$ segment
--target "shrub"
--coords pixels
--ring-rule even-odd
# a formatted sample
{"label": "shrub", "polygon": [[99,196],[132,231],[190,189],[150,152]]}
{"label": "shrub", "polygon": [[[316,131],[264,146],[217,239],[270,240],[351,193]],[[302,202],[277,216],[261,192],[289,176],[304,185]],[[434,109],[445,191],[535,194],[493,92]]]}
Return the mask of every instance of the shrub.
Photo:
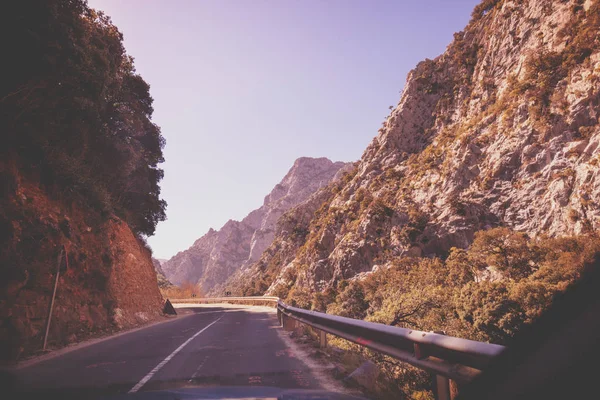
{"label": "shrub", "polygon": [[470,248],[470,253],[474,253],[474,257],[479,263],[487,265],[505,274],[509,277],[517,279],[527,277],[532,271],[532,266],[530,262],[534,260],[535,253],[530,250],[527,236],[522,233],[515,232],[507,228],[502,227],[483,231],[480,231],[475,234],[475,238]]}
{"label": "shrub", "polygon": [[172,286],[165,289],[161,289],[161,292],[164,298],[181,299],[188,299],[194,297],[204,297],[204,296],[199,285],[186,280],[185,282],[178,286]]}
{"label": "shrub", "polygon": [[362,285],[356,281],[352,281],[345,286],[337,297],[336,302],[327,306],[327,312],[333,314],[352,318],[363,319],[366,317],[366,312],[369,306],[367,301],[365,299],[365,294]]}
{"label": "shrub", "polygon": [[385,204],[385,203],[382,199],[378,198],[374,200],[373,200],[370,206],[370,208],[374,215],[376,215],[381,218],[387,218],[391,217],[394,213],[394,210]]}
{"label": "shrub", "polygon": [[484,16],[490,11],[498,4],[500,0],[485,0],[480,3],[481,4],[476,5],[473,11],[471,16],[472,18],[472,22],[476,21],[480,19]]}
{"label": "shrub", "polygon": [[316,292],[313,294],[312,305],[312,310],[323,312],[326,312],[328,306],[336,300],[337,293],[333,288],[329,287],[322,292]]}
{"label": "shrub", "polygon": [[[392,260],[388,268],[381,268],[361,280],[342,280],[337,283],[337,297],[334,290],[313,295],[312,307],[321,311],[326,304],[328,313],[393,325],[429,331],[442,329],[448,335],[505,344],[521,329],[534,321],[547,309],[557,295],[565,290],[578,279],[584,264],[592,261],[600,251],[600,238],[593,236],[558,238],[540,237],[533,239],[507,228],[496,228],[476,233],[474,243],[467,249],[452,248],[446,260],[423,258],[397,258]],[[400,367],[383,356],[368,351],[363,354],[379,364],[385,374],[393,378],[408,394],[427,389],[419,383],[419,376],[399,372]],[[490,266],[500,272],[497,276],[490,276],[486,271]]]}
{"label": "shrub", "polygon": [[485,281],[479,283],[471,282],[461,289],[456,299],[456,310],[458,317],[480,331],[494,343],[504,343],[517,332],[524,322],[523,311],[518,302],[511,299],[509,291],[510,282],[495,282]]}
{"label": "shrub", "polygon": [[415,207],[411,207],[408,212],[408,223],[401,228],[400,234],[406,244],[416,243],[419,238],[423,233],[427,225],[429,217],[424,213]]}
{"label": "shrub", "polygon": [[[339,315],[425,330],[443,330],[451,335],[504,343],[526,324],[531,323],[549,306],[556,294],[562,292],[577,280],[584,264],[592,261],[600,251],[600,239],[593,236],[585,236],[566,238],[543,238],[530,239],[524,234],[502,227],[476,233],[474,243],[467,249],[452,248],[446,260],[422,258],[405,258],[393,259],[390,268],[381,268],[359,281],[339,281],[337,287],[339,295],[330,294],[326,301],[322,295],[314,295],[321,307],[330,301],[327,311]],[[491,267],[500,274],[491,278],[486,271]]]}
{"label": "shrub", "polygon": [[287,304],[288,304],[294,307],[297,307],[309,310],[311,309],[313,296],[307,289],[303,288],[299,288],[293,287],[289,292],[285,300]]}

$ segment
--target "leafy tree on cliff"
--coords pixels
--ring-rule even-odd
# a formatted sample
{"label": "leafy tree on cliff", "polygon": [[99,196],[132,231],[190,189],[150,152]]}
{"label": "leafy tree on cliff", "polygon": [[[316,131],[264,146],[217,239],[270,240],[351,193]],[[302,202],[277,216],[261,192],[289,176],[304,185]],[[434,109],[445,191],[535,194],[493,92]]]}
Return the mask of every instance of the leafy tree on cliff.
{"label": "leafy tree on cliff", "polygon": [[535,259],[535,255],[528,245],[528,240],[526,235],[522,233],[513,231],[507,228],[496,228],[477,232],[470,249],[470,253],[473,259],[478,261],[482,265],[487,265],[513,279],[519,279],[528,276],[532,271]]}
{"label": "leafy tree on cliff", "polygon": [[297,303],[333,314],[392,325],[429,331],[442,329],[449,335],[506,344],[523,326],[531,323],[547,309],[557,294],[563,292],[578,279],[584,264],[593,260],[600,252],[600,239],[595,235],[558,238],[529,238],[523,234],[503,227],[477,232],[471,246],[467,249],[452,248],[448,257],[444,260],[437,258],[411,258],[403,257],[392,259],[389,264],[367,275],[363,280],[339,281],[336,290],[332,287],[313,295],[311,304],[306,290],[293,287],[286,300],[290,302],[301,296]]}
{"label": "leafy tree on cliff", "polygon": [[149,85],[136,73],[132,58],[125,53],[122,35],[107,16],[88,7],[86,0],[6,1],[0,7],[0,20],[12,39],[5,36],[3,50],[4,72],[0,81],[0,128],[2,132],[1,156],[6,159],[15,159],[20,171],[38,178],[48,191],[72,201],[83,201],[107,215],[115,213],[124,219],[139,234],[152,235],[158,221],[164,220],[166,203],[160,199],[159,183],[164,173],[158,166],[163,160],[164,139],[151,119],[153,111]]}

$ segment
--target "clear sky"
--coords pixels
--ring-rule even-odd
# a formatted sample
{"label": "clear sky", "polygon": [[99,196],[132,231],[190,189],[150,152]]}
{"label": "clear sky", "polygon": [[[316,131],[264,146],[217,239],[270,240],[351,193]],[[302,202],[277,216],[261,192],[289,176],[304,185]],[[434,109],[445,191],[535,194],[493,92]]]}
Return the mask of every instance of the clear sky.
{"label": "clear sky", "polygon": [[218,229],[229,219],[240,219],[262,204],[264,196],[279,182],[297,158],[302,156],[327,157],[335,161],[355,161],[359,158],[389,112],[388,107],[397,104],[407,73],[421,60],[441,54],[452,39],[453,33],[462,30],[478,0],[398,0],[394,1],[358,0],[89,0],[90,7],[105,11],[124,34],[126,50],[134,57],[137,70],[150,85],[155,107],[154,120],[161,128],[166,141],[162,196],[168,203],[167,220],[158,225],[156,235],[148,239],[156,258],[167,258],[187,248],[210,228]]}

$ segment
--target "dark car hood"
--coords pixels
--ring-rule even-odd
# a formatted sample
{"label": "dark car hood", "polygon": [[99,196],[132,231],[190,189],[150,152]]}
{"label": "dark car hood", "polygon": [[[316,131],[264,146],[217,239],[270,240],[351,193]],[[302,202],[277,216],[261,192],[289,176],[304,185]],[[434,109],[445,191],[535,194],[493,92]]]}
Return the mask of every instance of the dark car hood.
{"label": "dark car hood", "polygon": [[176,389],[172,390],[140,392],[113,396],[102,398],[105,400],[172,400],[217,399],[221,400],[226,399],[270,399],[293,400],[316,400],[320,399],[335,400],[365,400],[364,398],[343,394],[318,390],[286,389],[272,387],[260,386],[244,387],[236,386],[234,387],[187,388]]}

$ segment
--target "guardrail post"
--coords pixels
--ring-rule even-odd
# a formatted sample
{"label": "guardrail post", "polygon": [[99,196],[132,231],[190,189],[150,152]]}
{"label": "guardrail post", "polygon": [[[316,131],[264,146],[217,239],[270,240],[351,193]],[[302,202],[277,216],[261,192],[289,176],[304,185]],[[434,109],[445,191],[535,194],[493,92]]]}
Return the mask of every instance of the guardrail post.
{"label": "guardrail post", "polygon": [[[435,375],[433,381],[434,379],[434,395],[436,400],[452,400],[456,397],[458,391],[455,382],[453,382],[448,378],[444,376],[440,375]],[[415,344],[415,355],[418,358],[422,358],[424,355],[420,348],[419,344]],[[433,331],[432,333],[443,335],[446,335],[445,331]],[[450,390],[452,386],[454,390]]]}
{"label": "guardrail post", "polygon": [[279,308],[277,308],[277,315],[278,321],[280,326],[283,326],[282,314]]}
{"label": "guardrail post", "polygon": [[319,330],[320,341],[320,348],[326,348],[327,346],[327,335],[325,331]]}
{"label": "guardrail post", "polygon": [[295,328],[295,320],[292,318],[286,315],[284,315],[284,324],[283,326],[284,330],[289,331],[293,331]]}
{"label": "guardrail post", "polygon": [[434,394],[436,400],[451,400],[450,387],[450,381],[448,378],[441,375],[435,375],[434,380]]}
{"label": "guardrail post", "polygon": [[420,345],[418,343],[414,343],[413,345],[414,353],[416,359],[422,359],[425,357],[422,350]]}

